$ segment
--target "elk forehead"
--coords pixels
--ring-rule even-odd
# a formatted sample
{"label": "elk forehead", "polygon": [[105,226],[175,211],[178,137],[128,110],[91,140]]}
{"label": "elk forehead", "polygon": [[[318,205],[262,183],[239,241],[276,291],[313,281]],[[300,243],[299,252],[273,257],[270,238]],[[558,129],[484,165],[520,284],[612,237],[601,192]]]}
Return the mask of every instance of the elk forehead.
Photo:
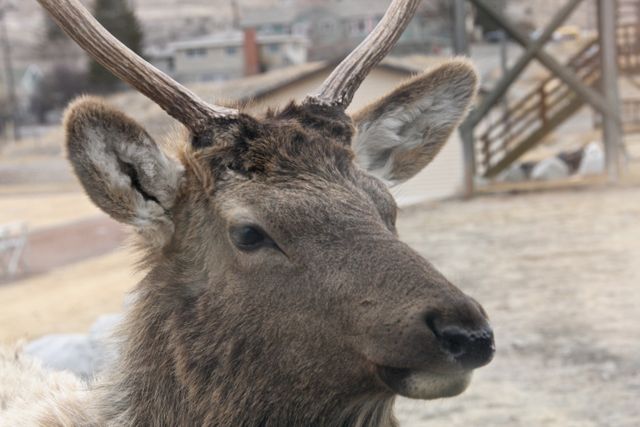
{"label": "elk forehead", "polygon": [[248,116],[241,116],[231,130],[221,139],[218,131],[215,141],[192,140],[192,146],[190,150],[210,167],[215,181],[223,181],[230,170],[252,180],[276,182],[286,180],[304,179],[310,176],[323,177],[329,180],[347,176],[352,173],[354,155],[350,145],[354,132],[351,119],[339,110],[316,106],[299,106],[292,104],[279,113],[269,112],[266,118],[259,121]]}
{"label": "elk forehead", "polygon": [[350,142],[353,132],[350,118],[341,113],[330,116],[313,117],[318,107],[300,107],[292,104],[280,113],[271,113],[261,123],[247,118],[241,130],[230,136],[227,142],[218,141],[210,147],[189,149],[200,158],[199,164],[204,166],[211,175],[212,189],[229,222],[253,222],[281,230],[283,234],[311,227],[316,231],[341,228],[352,229],[360,224],[364,233],[373,222],[383,225],[386,230],[394,229],[396,210],[395,201],[382,182],[364,171],[356,164]]}

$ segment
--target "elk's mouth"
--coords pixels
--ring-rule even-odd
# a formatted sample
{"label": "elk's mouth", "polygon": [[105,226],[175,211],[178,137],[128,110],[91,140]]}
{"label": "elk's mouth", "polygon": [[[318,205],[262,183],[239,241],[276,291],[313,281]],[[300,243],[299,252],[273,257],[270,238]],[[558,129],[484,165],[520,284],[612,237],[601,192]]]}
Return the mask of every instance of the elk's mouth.
{"label": "elk's mouth", "polygon": [[425,370],[387,367],[378,365],[377,370],[378,378],[393,392],[402,396],[415,399],[421,399],[425,400],[456,396],[464,391],[468,386],[471,380],[472,371],[461,371],[454,373],[449,372],[445,374],[441,374]]}

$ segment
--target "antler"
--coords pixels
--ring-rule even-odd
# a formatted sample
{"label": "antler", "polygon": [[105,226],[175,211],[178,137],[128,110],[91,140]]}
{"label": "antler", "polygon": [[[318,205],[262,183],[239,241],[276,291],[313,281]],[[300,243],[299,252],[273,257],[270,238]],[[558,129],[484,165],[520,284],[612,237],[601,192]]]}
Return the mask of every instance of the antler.
{"label": "antler", "polygon": [[375,66],[384,58],[394,45],[414,15],[420,0],[394,0],[387,10],[384,16],[374,29],[334,70],[315,93],[308,96],[305,102],[339,107],[345,109],[350,103],[354,94],[371,69]]}
{"label": "antler", "polygon": [[218,119],[239,114],[237,110],[208,104],[192,92],[144,60],[111,35],[86,9],[79,0],[38,0],[63,30],[97,61],[123,81],[128,83],[160,106],[170,115],[188,127],[194,134],[199,135],[208,132],[212,121]]}

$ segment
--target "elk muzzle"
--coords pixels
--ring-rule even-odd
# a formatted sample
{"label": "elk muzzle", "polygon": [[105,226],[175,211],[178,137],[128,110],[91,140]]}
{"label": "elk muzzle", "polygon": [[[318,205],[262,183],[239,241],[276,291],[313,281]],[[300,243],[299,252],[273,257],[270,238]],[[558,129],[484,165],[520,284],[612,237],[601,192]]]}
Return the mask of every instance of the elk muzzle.
{"label": "elk muzzle", "polygon": [[472,371],[489,363],[492,359],[495,352],[494,334],[483,312],[473,300],[463,295],[458,296],[462,298],[467,298],[472,302],[462,304],[448,310],[443,314],[429,310],[427,315],[420,316],[422,321],[413,322],[408,331],[395,331],[401,336],[410,338],[398,341],[398,346],[395,350],[402,360],[403,355],[408,356],[397,364],[390,358],[391,366],[384,362],[376,365],[376,372],[383,383],[395,393],[413,398],[428,399],[446,397],[457,395],[466,389],[470,381]]}
{"label": "elk muzzle", "polygon": [[375,275],[384,280],[372,290],[376,297],[377,303],[359,311],[361,324],[367,332],[358,343],[364,357],[374,365],[378,378],[393,392],[407,397],[427,399],[451,396],[461,393],[467,387],[473,370],[487,364],[492,360],[495,350],[494,335],[483,308],[473,299],[451,284],[428,263],[411,250],[396,246],[398,256],[404,257],[404,263],[398,262],[403,268],[390,273]]}
{"label": "elk muzzle", "polygon": [[443,352],[450,358],[454,360],[466,369],[474,369],[488,364],[491,360],[495,351],[493,332],[489,325],[476,329],[469,329],[453,325],[447,326],[440,328],[434,325],[431,328],[438,341]]}

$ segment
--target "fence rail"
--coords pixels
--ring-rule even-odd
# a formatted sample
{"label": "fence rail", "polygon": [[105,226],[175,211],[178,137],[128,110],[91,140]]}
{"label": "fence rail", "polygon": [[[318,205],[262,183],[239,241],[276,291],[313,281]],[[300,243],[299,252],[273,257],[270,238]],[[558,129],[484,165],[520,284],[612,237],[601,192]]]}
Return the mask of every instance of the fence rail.
{"label": "fence rail", "polygon": [[0,224],[0,277],[13,277],[19,270],[26,271],[27,267],[23,257],[27,245],[28,237],[28,228],[26,223],[22,222],[14,222],[6,224]]}

